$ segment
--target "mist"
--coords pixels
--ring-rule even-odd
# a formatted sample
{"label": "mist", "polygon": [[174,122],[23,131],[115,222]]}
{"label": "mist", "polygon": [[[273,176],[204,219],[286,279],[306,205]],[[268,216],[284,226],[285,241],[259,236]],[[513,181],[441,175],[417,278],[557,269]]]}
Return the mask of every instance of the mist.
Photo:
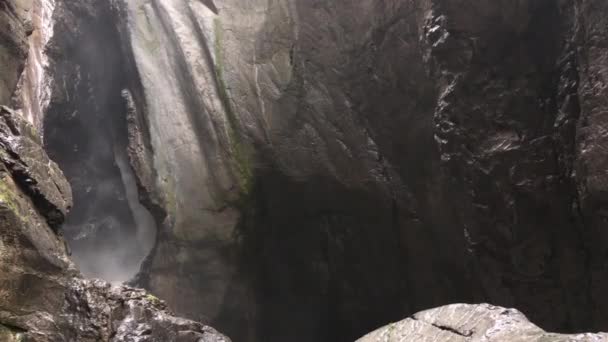
{"label": "mist", "polygon": [[72,236],[69,243],[72,248],[72,257],[85,277],[100,278],[115,283],[125,282],[133,278],[138,272],[143,261],[154,245],[156,233],[156,225],[154,219],[148,210],[140,203],[136,180],[124,150],[114,147],[114,153],[116,166],[120,172],[120,178],[124,187],[124,194],[109,188],[115,184],[91,184],[90,187],[96,187],[98,194],[112,195],[116,193],[116,205],[122,206],[127,205],[133,221],[120,217],[120,212],[111,212],[118,207],[107,207],[101,199],[88,204],[94,210],[104,210],[101,215],[92,215],[86,223],[69,223],[63,228],[69,231],[76,232],[77,235]]}
{"label": "mist", "polygon": [[74,199],[74,205],[62,229],[72,254],[72,258],[85,276],[103,279],[115,283],[128,281],[136,275],[142,262],[154,245],[156,228],[152,215],[140,204],[137,183],[127,155],[128,138],[127,121],[127,103],[121,92],[129,87],[129,75],[117,35],[116,26],[108,25],[113,19],[111,9],[102,6],[95,20],[84,20],[77,41],[66,38],[72,28],[59,26],[53,46],[62,54],[54,66],[57,82],[63,86],[55,90],[44,120],[44,142],[49,155],[59,164],[72,188]]}

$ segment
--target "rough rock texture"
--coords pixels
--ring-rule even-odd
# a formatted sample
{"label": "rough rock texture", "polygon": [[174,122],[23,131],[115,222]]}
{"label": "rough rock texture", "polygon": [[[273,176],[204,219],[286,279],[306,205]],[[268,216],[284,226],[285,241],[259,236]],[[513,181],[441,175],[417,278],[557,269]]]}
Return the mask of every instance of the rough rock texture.
{"label": "rough rock texture", "polygon": [[429,342],[433,341],[458,342],[473,342],[477,341],[496,342],[502,341],[517,342],[540,342],[544,341],[561,342],[598,342],[608,340],[608,334],[589,334],[563,335],[545,332],[537,326],[529,322],[520,311],[483,304],[475,305],[456,304],[418,313],[400,322],[394,323],[379,329],[357,340],[357,342],[395,342],[406,341]]}
{"label": "rough rock texture", "polygon": [[478,1],[436,0],[346,1],[252,0],[196,1],[122,1],[123,48],[131,53],[141,87],[131,87],[141,140],[131,141],[140,187],[165,215],[155,249],[145,264],[139,283],[163,298],[178,312],[213,322],[239,340],[289,341],[333,341],[354,339],[363,332],[409,312],[453,302],[483,301],[520,309],[543,328],[572,331],[607,328],[604,285],[607,280],[604,210],[604,129],[606,5],[602,0]]}
{"label": "rough rock texture", "polygon": [[72,205],[72,196],[70,186],[63,176],[62,172],[56,164],[50,161],[43,148],[38,133],[23,117],[3,105],[0,109],[0,116],[3,120],[0,124],[0,144],[2,148],[0,159],[11,174],[13,178],[25,193],[31,197],[40,212],[47,220],[51,227],[56,228],[63,222]]}
{"label": "rough rock texture", "polygon": [[211,328],[198,323],[172,316],[163,302],[141,290],[124,287],[113,287],[102,281],[85,281],[69,259],[64,240],[57,232],[57,225],[61,223],[71,203],[71,190],[63,175],[55,163],[48,158],[41,146],[36,130],[17,113],[5,107],[0,108],[0,341],[18,341],[54,342],[65,341],[148,341],[153,342],[176,341],[198,341],[220,342],[229,340]]}
{"label": "rough rock texture", "polygon": [[27,13],[31,8],[29,1],[11,1],[5,0],[0,2],[0,23],[2,26],[0,33],[0,105],[8,105],[11,98],[15,90],[24,67],[27,56],[28,49],[27,45],[28,43],[27,36],[31,34],[33,29],[32,24]]}
{"label": "rough rock texture", "polygon": [[173,341],[180,342],[230,342],[230,340],[211,328],[200,323],[172,316],[166,309],[166,303],[142,290],[121,286],[112,286],[102,281],[86,281],[78,280],[71,284],[71,291],[67,295],[68,308],[74,311],[68,313],[72,327],[65,330],[73,329],[77,330],[75,335],[69,336],[67,340],[82,341],[151,342]]}
{"label": "rough rock texture", "polygon": [[[0,244],[0,325],[13,331],[25,333],[28,327],[13,321],[18,318],[32,322],[38,320],[36,314],[44,315],[48,312],[49,318],[58,314],[64,303],[65,282],[77,274],[67,256],[64,242],[47,223],[48,217],[44,216],[45,206],[40,207],[35,203],[38,196],[50,200],[52,205],[59,207],[66,203],[71,204],[69,186],[65,195],[56,198],[53,192],[45,192],[46,188],[37,186],[48,179],[58,184],[65,182],[61,173],[54,172],[56,166],[43,152],[35,156],[35,168],[49,171],[42,174],[44,178],[34,177],[42,175],[32,170],[26,177],[12,172],[12,162],[6,163],[4,157],[1,166],[1,179]],[[31,139],[26,135],[22,135],[9,129],[11,120],[17,120],[14,113],[2,108],[2,155],[6,156],[11,152],[4,142],[16,139],[24,140]],[[35,145],[35,141],[30,141],[30,146]]]}
{"label": "rough rock texture", "polygon": [[43,114],[50,98],[50,86],[53,80],[48,73],[48,59],[45,49],[49,40],[53,34],[54,23],[51,17],[55,6],[55,0],[5,0],[0,3],[0,24],[2,28],[0,32],[0,92],[0,105],[11,105],[22,109],[25,118],[41,132]]}
{"label": "rough rock texture", "polygon": [[[148,341],[153,342],[176,341],[202,341],[217,342],[229,340],[211,328],[198,323],[172,316],[162,301],[142,290],[125,287],[113,287],[102,281],[85,281],[68,256],[68,252],[60,227],[72,205],[72,191],[59,166],[49,158],[43,148],[41,137],[35,126],[40,126],[46,87],[53,82],[46,78],[47,72],[43,70],[46,58],[42,57],[49,31],[44,31],[42,23],[48,23],[48,16],[54,5],[54,1],[2,1],[0,3],[0,252],[0,341],[14,342],[21,341],[51,342],[68,341]],[[23,111],[14,111],[5,106],[12,99],[23,107]]]}
{"label": "rough rock texture", "polygon": [[[156,243],[136,281],[163,299],[178,313],[213,323],[240,341],[346,341],[406,314],[452,302],[486,302],[521,309],[534,322],[551,331],[608,330],[606,203],[606,101],[608,5],[605,0],[356,0],[132,0],[56,2],[48,79],[32,89],[52,89],[44,121],[45,145],[64,168],[74,189],[75,207],[67,229],[77,260],[109,265],[99,254],[111,251],[116,265],[129,254],[139,232],[135,207],[139,200],[149,208],[159,228]],[[3,91],[10,97],[23,64],[28,29],[7,35],[14,49],[0,50],[0,58],[11,59]],[[14,1],[0,1],[9,28],[28,28]],[[64,206],[50,193],[31,199],[56,205],[38,211],[61,213]],[[6,172],[34,165],[25,158],[10,158]],[[113,276],[117,268],[92,269],[91,273]],[[46,192],[49,185],[40,180],[30,191]],[[43,122],[35,113],[26,115],[31,123]],[[129,273],[141,262],[131,255]]]}
{"label": "rough rock texture", "polygon": [[24,6],[27,6],[27,23],[31,26],[28,39],[28,56],[18,84],[16,93],[13,96],[13,105],[21,109],[25,118],[34,125],[39,132],[43,131],[42,124],[44,114],[50,101],[51,89],[54,80],[50,73],[50,60],[47,54],[46,49],[49,42],[54,33],[55,22],[53,16],[56,4],[55,0],[30,0],[26,1],[11,1],[15,3],[22,2]]}

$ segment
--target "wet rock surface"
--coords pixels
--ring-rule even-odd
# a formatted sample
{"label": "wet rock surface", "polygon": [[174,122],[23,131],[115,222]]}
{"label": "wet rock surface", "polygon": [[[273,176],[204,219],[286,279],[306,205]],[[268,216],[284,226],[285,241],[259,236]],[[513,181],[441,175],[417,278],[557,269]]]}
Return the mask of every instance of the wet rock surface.
{"label": "wet rock surface", "polygon": [[31,197],[43,216],[47,218],[49,225],[56,229],[64,220],[72,205],[72,195],[70,186],[64,177],[62,172],[57,165],[49,159],[41,144],[40,138],[35,128],[18,114],[6,107],[0,107],[0,116],[2,120],[0,124],[0,143],[3,149],[0,158],[22,190]]}
{"label": "wet rock surface", "polygon": [[38,133],[18,113],[5,107],[0,107],[0,341],[34,341],[38,342],[79,341],[193,341],[226,342],[230,340],[206,325],[173,316],[162,301],[142,290],[121,286],[112,286],[106,282],[84,280],[69,258],[65,243],[58,228],[72,202],[70,188],[62,173],[54,162],[50,160],[40,145]]}
{"label": "wet rock surface", "polygon": [[[165,299],[174,309],[191,317],[202,317],[230,333],[235,339],[273,341],[346,341],[405,314],[454,302],[486,302],[520,309],[544,329],[563,331],[606,329],[602,290],[606,278],[602,186],[603,145],[602,101],[606,7],[598,1],[333,1],[226,1],[209,3],[158,0],[128,2],[122,14],[128,24],[120,35],[130,43],[144,96],[134,98],[141,111],[140,130],[149,133],[149,163],[156,173],[148,189],[167,215],[156,247],[145,265],[139,283]],[[205,293],[193,301],[183,293]]]}
{"label": "wet rock surface", "polygon": [[[45,154],[30,126],[44,129],[48,153],[62,165],[74,189],[75,211],[65,230],[72,242],[81,239],[77,260],[105,261],[98,254],[134,244],[139,230],[133,204],[146,204],[158,227],[155,244],[135,282],[163,299],[178,313],[216,326],[238,341],[350,341],[375,328],[418,311],[455,302],[485,302],[519,309],[546,331],[572,332],[608,329],[606,204],[605,141],[607,6],[604,0],[475,1],[471,0],[358,1],[284,0],[173,0],[57,1],[52,10],[55,36],[42,59],[24,63],[27,53],[38,55],[50,31],[26,13],[47,13],[21,10],[41,3],[0,0],[0,23],[8,23],[0,38],[0,104],[7,104],[12,94],[30,127],[3,108],[0,123],[4,183],[13,204],[5,208],[2,252],[6,289],[21,283],[27,291],[0,292],[0,306],[14,311],[0,317],[0,336],[16,336],[69,311],[84,328],[99,323],[102,329],[64,330],[77,337],[142,339],[150,330],[153,339],[205,336],[203,326],[167,317],[145,323],[157,307],[138,291],[79,280],[65,281],[77,276],[55,231],[71,205],[65,183]],[[457,306],[430,312],[438,322],[471,314],[496,327],[506,320],[538,339],[563,338],[543,332],[512,311],[497,319],[495,308]],[[414,329],[459,340],[478,336],[444,322],[433,328],[410,320],[400,326],[407,335]],[[18,84],[18,74],[32,66],[29,79]],[[92,300],[90,318],[77,305]],[[128,307],[110,310],[124,297]],[[129,255],[132,271],[142,261]],[[17,320],[35,311],[28,324]],[[71,293],[66,304],[57,294]],[[109,323],[108,309],[118,323]]]}
{"label": "wet rock surface", "polygon": [[168,311],[164,302],[141,289],[135,289],[124,286],[114,286],[102,281],[77,280],[69,285],[71,290],[67,295],[67,305],[72,311],[69,321],[78,332],[68,339],[80,341],[94,341],[159,342],[163,341],[190,342],[231,342],[228,338],[223,336],[212,328],[196,322],[174,316]]}
{"label": "wet rock surface", "polygon": [[484,304],[476,305],[454,304],[449,306],[433,309],[418,313],[402,321],[394,323],[379,329],[357,340],[357,342],[362,342],[435,341],[465,342],[486,341],[539,342],[543,341],[566,342],[596,342],[608,340],[608,334],[576,334],[570,335],[547,333],[537,326],[529,322],[525,316],[519,311]]}

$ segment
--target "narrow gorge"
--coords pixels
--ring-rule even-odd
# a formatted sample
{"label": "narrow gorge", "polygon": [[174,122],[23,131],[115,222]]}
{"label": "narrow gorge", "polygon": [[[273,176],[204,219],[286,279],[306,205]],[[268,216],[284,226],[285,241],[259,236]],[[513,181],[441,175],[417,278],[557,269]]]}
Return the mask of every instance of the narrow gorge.
{"label": "narrow gorge", "polygon": [[608,1],[597,0],[0,0],[0,341],[95,341],[322,342],[361,341],[608,341],[608,272]]}

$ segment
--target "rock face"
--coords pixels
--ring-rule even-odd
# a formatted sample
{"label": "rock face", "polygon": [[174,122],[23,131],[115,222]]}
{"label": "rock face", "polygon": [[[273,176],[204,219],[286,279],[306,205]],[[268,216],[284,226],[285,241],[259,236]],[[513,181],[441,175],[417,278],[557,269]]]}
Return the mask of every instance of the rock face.
{"label": "rock face", "polygon": [[317,341],[352,340],[366,331],[408,313],[452,302],[486,302],[521,309],[543,328],[572,331],[607,328],[603,290],[606,279],[603,209],[603,74],[607,67],[603,51],[606,5],[601,1],[371,1],[154,1],[122,2],[120,36],[131,52],[141,87],[130,88],[139,117],[135,122],[144,142],[134,142],[140,187],[166,216],[159,229],[159,238],[138,282],[165,299],[180,313],[209,320],[240,340]]}
{"label": "rock face", "polygon": [[[72,206],[72,191],[59,166],[49,158],[43,147],[41,137],[34,125],[40,124],[33,110],[42,98],[29,98],[25,111],[14,111],[5,106],[12,99],[24,98],[25,85],[32,86],[30,95],[44,88],[45,83],[31,84],[34,80],[28,72],[28,65],[32,68],[32,56],[27,57],[27,35],[31,52],[42,47],[36,45],[40,36],[32,33],[29,20],[37,20],[39,15],[49,3],[18,1],[0,1],[0,58],[3,62],[1,71],[0,98],[0,341],[14,342],[21,341],[51,342],[70,341],[148,341],[152,342],[171,341],[188,341],[229,342],[228,338],[203,324],[175,317],[167,310],[164,302],[142,290],[121,286],[114,286],[102,281],[90,281],[83,279],[71,260],[60,228]],[[18,82],[18,73],[25,70]]]}
{"label": "rock face", "polygon": [[608,340],[608,334],[588,334],[566,335],[547,333],[537,326],[529,322],[523,314],[516,310],[487,305],[473,305],[456,304],[418,313],[400,322],[394,323],[379,329],[357,340],[357,342],[388,342],[411,341],[428,342],[432,341],[459,342],[492,341],[532,342],[551,341],[555,342],[566,341],[596,342]]}
{"label": "rock face", "polygon": [[128,59],[121,52],[121,42],[118,38],[118,30],[110,2],[94,1],[59,1],[54,12],[54,35],[49,44],[48,53],[52,58],[50,65],[52,84],[52,92],[44,118],[44,143],[51,157],[59,163],[72,187],[75,200],[74,209],[64,225],[65,236],[71,246],[74,259],[84,275],[117,282],[127,281],[136,274],[143,260],[154,244],[156,227],[153,216],[139,203],[137,183],[128,159],[128,131],[127,115],[130,93],[124,90],[131,82]]}
{"label": "rock face", "polygon": [[607,4],[600,0],[482,1],[372,1],[226,0],[220,1],[112,1],[118,32],[107,39],[119,39],[127,68],[129,154],[143,200],[156,216],[159,229],[157,242],[137,281],[165,300],[179,313],[212,322],[240,341],[346,341],[407,313],[452,302],[486,302],[520,309],[544,329],[573,331],[608,328],[604,285],[608,278],[605,268],[603,111]]}
{"label": "rock face", "polygon": [[83,279],[68,258],[65,242],[58,233],[58,227],[72,203],[70,187],[55,163],[49,159],[40,144],[36,130],[17,113],[5,107],[0,107],[0,327],[0,341],[34,341],[38,342],[79,341],[197,341],[221,342],[229,340],[211,328],[198,323],[172,316],[163,302],[141,290],[124,287],[114,287],[102,281],[88,281]]}
{"label": "rock face", "polygon": [[27,56],[27,36],[32,33],[32,24],[26,13],[32,8],[27,5],[27,1],[2,1],[0,4],[0,20],[4,26],[0,33],[0,60],[2,67],[0,70],[2,75],[0,79],[0,103],[4,105],[9,104],[10,99],[16,88],[20,76],[23,70]]}
{"label": "rock face", "polygon": [[[164,299],[177,313],[214,324],[239,341],[348,341],[406,314],[452,302],[485,302],[519,309],[545,330],[570,332],[608,329],[606,202],[605,110],[608,61],[606,48],[608,3],[604,0],[385,0],[212,0],[0,1],[0,19],[8,24],[2,34],[0,102],[21,107],[26,120],[44,131],[44,145],[65,172],[73,188],[75,203],[65,229],[77,262],[90,274],[123,281],[137,270],[144,255],[151,249],[135,282]],[[3,162],[10,186],[29,203],[23,206],[46,231],[39,242],[46,246],[40,259],[15,264],[51,268],[22,274],[52,274],[59,281],[35,283],[53,298],[51,288],[66,289],[64,271],[71,268],[60,238],[53,233],[69,205],[64,183],[37,169],[43,151],[31,133],[26,143],[12,146],[12,135],[29,136],[19,121],[6,121]],[[91,284],[105,302],[121,291]],[[198,325],[175,323],[186,330],[201,331]],[[130,267],[117,268],[126,259]]]}
{"label": "rock face", "polygon": [[0,22],[4,25],[0,31],[0,60],[2,67],[0,71],[0,104],[5,105],[13,104],[23,109],[23,115],[41,132],[43,113],[50,99],[50,87],[52,83],[52,78],[48,73],[49,60],[44,50],[53,33],[53,24],[52,16],[55,6],[55,0],[5,0],[0,3]]}

